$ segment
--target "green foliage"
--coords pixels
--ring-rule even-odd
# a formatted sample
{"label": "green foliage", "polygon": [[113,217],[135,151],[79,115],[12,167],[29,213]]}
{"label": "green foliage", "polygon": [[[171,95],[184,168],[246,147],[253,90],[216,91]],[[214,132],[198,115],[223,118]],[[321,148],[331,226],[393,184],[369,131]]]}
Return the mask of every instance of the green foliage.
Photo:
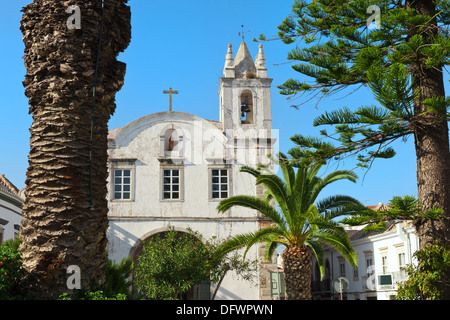
{"label": "green foliage", "polygon": [[[112,296],[110,296],[106,295],[103,291],[99,290],[97,291],[88,291],[84,293],[79,295],[76,299],[79,300],[127,300],[128,298],[126,294],[119,293]],[[74,300],[66,293],[64,293],[60,295],[58,300]]]}
{"label": "green foliage", "polygon": [[136,268],[135,279],[139,291],[151,299],[165,300],[170,299],[178,299],[193,286],[208,278],[211,267],[210,254],[207,246],[202,243],[201,238],[198,233],[191,231],[188,233],[180,233],[169,228],[167,232],[157,235],[145,243],[142,253],[138,260],[138,264]]}
{"label": "green foliage", "polygon": [[[425,113],[431,113],[439,119],[450,120],[450,97],[439,96],[431,97],[420,97],[420,90],[412,90],[421,85],[419,80],[412,78],[412,70],[433,68],[439,70],[450,63],[450,33],[448,27],[450,20],[450,1],[435,1],[436,10],[428,15],[419,13],[414,9],[406,6],[406,1],[334,1],[324,0],[310,1],[296,0],[292,7],[292,14],[278,26],[278,36],[285,44],[298,43],[288,54],[287,59],[294,62],[292,69],[305,76],[304,80],[289,79],[279,87],[280,93],[293,98],[303,94],[310,94],[321,99],[351,87],[355,88],[368,87],[381,106],[362,106],[357,109],[346,107],[322,114],[314,120],[314,126],[334,125],[334,132],[321,131],[321,138],[298,135],[290,138],[297,146],[288,152],[292,159],[305,163],[318,162],[352,156],[356,156],[360,167],[369,168],[375,158],[391,158],[396,154],[391,143],[401,138],[404,142],[415,131]],[[368,5],[377,5],[381,11],[381,27],[373,30],[367,29],[367,21],[370,15],[367,11]],[[420,104],[427,107],[426,112],[419,111],[413,107]],[[266,36],[260,35],[260,41],[267,41]]]}
{"label": "green foliage", "polygon": [[18,288],[19,282],[23,274],[22,260],[20,251],[18,250],[19,240],[16,241],[8,240],[3,242],[0,246],[0,300],[7,299],[12,299],[17,298],[20,296]]}
{"label": "green foliage", "polygon": [[384,231],[388,221],[397,220],[405,220],[434,219],[440,219],[443,214],[443,209],[434,208],[431,210],[423,211],[421,203],[413,196],[405,196],[403,197],[395,196],[384,209],[376,211],[368,208],[359,211],[359,213],[345,218],[341,220],[342,223],[353,226],[362,225],[366,225],[362,230],[369,231]]}
{"label": "green foliage", "polygon": [[[125,258],[118,264],[107,259],[106,276],[106,284],[101,288],[85,291],[77,290],[72,298],[67,292],[63,294],[58,298],[61,300],[122,300],[129,299],[130,289],[131,283],[128,279],[133,269],[133,264],[131,258]],[[0,246],[0,300],[17,299],[23,299],[26,297],[19,291],[19,285],[25,271],[22,266],[21,252],[19,251],[20,239],[18,238],[15,240],[10,239],[3,242]]]}
{"label": "green foliage", "polygon": [[106,275],[106,283],[103,290],[107,296],[112,296],[120,294],[128,298],[130,297],[130,289],[132,282],[128,280],[134,268],[132,259],[129,257],[125,257],[118,265],[115,261],[107,260]]}
{"label": "green foliage", "polygon": [[[335,219],[343,215],[350,215],[357,214],[365,208],[361,203],[352,197],[341,195],[331,196],[317,202],[317,197],[326,186],[335,181],[342,180],[356,181],[357,177],[352,171],[339,170],[326,175],[322,178],[317,175],[322,165],[316,163],[308,167],[298,165],[297,173],[289,163],[281,161],[280,166],[284,179],[270,173],[264,175],[261,171],[244,166],[240,171],[255,175],[257,184],[263,185],[266,189],[265,199],[261,199],[251,196],[235,196],[221,201],[218,207],[218,212],[224,212],[234,206],[246,207],[257,210],[263,215],[273,221],[272,225],[250,233],[236,235],[219,246],[218,250],[222,252],[229,252],[239,248],[246,247],[246,253],[254,243],[265,242],[266,246],[265,257],[269,259],[279,244],[287,247],[307,245],[311,248],[321,265],[320,269],[323,276],[324,264],[322,245],[328,245],[337,249],[349,262],[353,266],[357,265],[356,253],[353,249],[347,234],[341,224],[337,223]],[[273,199],[279,209],[279,211],[270,203]]]}
{"label": "green foliage", "polygon": [[448,275],[450,274],[450,246],[447,244],[441,245],[437,242],[433,245],[428,245],[414,254],[418,261],[418,265],[408,265],[405,269],[408,279],[399,285],[397,299],[400,300],[435,300],[442,299],[443,288],[450,286],[450,279]]}

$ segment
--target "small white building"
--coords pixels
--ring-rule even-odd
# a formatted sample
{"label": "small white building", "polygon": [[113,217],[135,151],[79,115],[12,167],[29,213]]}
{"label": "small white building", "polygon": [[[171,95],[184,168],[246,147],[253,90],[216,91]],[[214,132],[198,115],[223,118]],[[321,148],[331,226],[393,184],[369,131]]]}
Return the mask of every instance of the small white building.
{"label": "small white building", "polygon": [[2,174],[0,174],[0,244],[6,240],[13,239],[15,240],[18,236],[20,225],[22,218],[22,211],[23,199],[19,195],[19,190]]}
{"label": "small white building", "polygon": [[[325,276],[321,282],[318,262],[313,258],[312,294],[314,299],[338,300],[342,299],[351,300],[394,300],[397,293],[397,283],[406,280],[405,274],[401,268],[413,262],[413,253],[419,249],[419,241],[415,229],[410,222],[402,221],[393,221],[388,223],[387,229],[383,232],[366,232],[360,227],[352,227],[346,228],[353,247],[358,255],[358,268],[352,268],[339,252],[331,248],[325,248]],[[343,291],[341,296],[340,291],[341,278]]]}
{"label": "small white building", "polygon": [[[223,214],[219,214],[216,208],[221,200],[234,195],[262,195],[263,190],[255,185],[255,180],[251,175],[239,172],[242,165],[256,166],[259,162],[271,166],[266,155],[273,154],[273,145],[276,140],[272,135],[271,118],[271,100],[270,91],[272,79],[268,78],[262,44],[254,62],[245,43],[243,41],[234,59],[230,43],[225,61],[224,77],[220,78],[219,103],[220,121],[206,120],[192,114],[171,110],[147,115],[132,122],[121,128],[111,130],[108,138],[109,170],[109,215],[110,227],[107,234],[109,242],[108,249],[110,259],[119,261],[125,257],[131,257],[136,261],[144,243],[156,234],[167,231],[168,226],[185,233],[189,228],[201,234],[204,241],[221,241],[237,234],[255,231],[268,222],[254,210],[236,207]],[[246,255],[250,260],[260,259],[261,264],[256,286],[237,277],[231,272],[225,277],[215,299],[271,299],[270,270],[276,271],[276,264],[264,263],[260,251],[255,247]],[[188,296],[194,299],[209,299],[214,285],[207,283],[197,287]],[[183,106],[179,109],[189,110],[189,106]],[[176,94],[174,90],[164,93]]]}

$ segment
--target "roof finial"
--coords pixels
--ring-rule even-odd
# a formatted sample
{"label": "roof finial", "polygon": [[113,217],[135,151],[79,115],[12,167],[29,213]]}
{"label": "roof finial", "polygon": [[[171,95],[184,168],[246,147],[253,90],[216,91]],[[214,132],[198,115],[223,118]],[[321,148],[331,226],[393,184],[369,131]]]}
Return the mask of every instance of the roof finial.
{"label": "roof finial", "polygon": [[261,42],[259,45],[259,51],[255,59],[255,64],[257,71],[257,77],[260,78],[267,78],[267,73],[265,56],[264,57],[263,46]]}
{"label": "roof finial", "polygon": [[266,62],[263,50],[263,46],[261,42],[259,45],[259,51],[256,57],[255,62],[257,68],[263,68],[266,66]]}
{"label": "roof finial", "polygon": [[229,77],[234,78],[235,76],[235,71],[234,60],[232,51],[232,47],[231,43],[229,44],[228,45],[228,49],[227,51],[225,64],[223,72],[225,77]]}
{"label": "roof finial", "polygon": [[242,32],[237,33],[240,35],[238,36],[242,36],[242,40],[244,41],[244,34],[250,32],[250,30],[246,31],[244,31],[244,25],[241,25],[242,29]]}

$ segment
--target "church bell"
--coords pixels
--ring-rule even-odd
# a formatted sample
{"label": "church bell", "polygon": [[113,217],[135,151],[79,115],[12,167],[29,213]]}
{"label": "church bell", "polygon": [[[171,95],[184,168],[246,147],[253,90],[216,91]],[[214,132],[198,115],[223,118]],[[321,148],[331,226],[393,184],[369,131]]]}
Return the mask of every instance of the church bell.
{"label": "church bell", "polygon": [[245,114],[251,111],[247,101],[247,97],[245,97],[243,102],[241,104],[241,117],[245,117]]}

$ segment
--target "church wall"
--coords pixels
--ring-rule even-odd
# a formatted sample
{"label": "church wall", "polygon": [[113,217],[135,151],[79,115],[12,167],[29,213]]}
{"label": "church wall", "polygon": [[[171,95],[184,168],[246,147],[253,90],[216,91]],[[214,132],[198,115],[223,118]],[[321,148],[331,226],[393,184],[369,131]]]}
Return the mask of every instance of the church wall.
{"label": "church wall", "polygon": [[[198,162],[181,164],[183,181],[181,193],[183,198],[178,201],[166,201],[162,199],[160,187],[162,178],[161,169],[166,165],[163,161],[159,161],[159,135],[162,129],[167,124],[157,124],[148,129],[141,132],[126,146],[110,150],[110,159],[136,159],[133,167],[134,171],[133,198],[129,201],[110,201],[110,215],[174,217],[187,215],[204,216],[215,218],[218,214],[216,208],[220,201],[209,201],[208,178],[208,170],[212,167],[231,167],[231,184],[232,190],[230,195],[239,195],[244,194],[255,195],[254,184],[254,179],[251,175],[239,172],[240,166],[217,164],[203,160]],[[225,213],[224,216],[232,214],[238,216],[255,217],[256,213],[247,209],[233,208],[232,213]],[[187,133],[193,128],[177,122],[177,126]],[[220,142],[216,142],[210,149],[222,149],[225,147]],[[112,175],[109,186],[111,189],[112,181]],[[206,131],[203,136],[208,136]]]}
{"label": "church wall", "polygon": [[[233,208],[222,214],[217,212],[218,200],[210,199],[210,180],[209,171],[213,168],[229,168],[230,195],[256,195],[255,178],[249,174],[240,172],[240,165],[235,165],[233,161],[224,164],[220,156],[227,153],[223,150],[226,146],[224,135],[219,129],[208,124],[200,125],[186,119],[184,114],[179,113],[177,118],[172,114],[167,119],[161,118],[157,121],[145,122],[140,120],[130,133],[117,139],[115,148],[109,149],[110,173],[121,166],[132,167],[132,200],[113,200],[113,176],[110,174],[109,193],[109,211],[110,227],[108,231],[108,249],[110,259],[119,261],[128,256],[132,256],[134,249],[151,234],[165,229],[170,226],[180,230],[191,229],[200,233],[206,242],[214,238],[219,241],[240,233],[256,231],[258,227],[257,214],[254,210],[237,207]],[[224,280],[215,299],[259,299],[258,285],[252,285],[238,278],[231,272]],[[173,125],[184,134],[183,145],[186,157],[182,159],[165,159],[161,153],[161,136],[168,125]],[[182,200],[164,200],[161,195],[162,177],[161,168],[167,166],[178,166],[182,171]],[[257,251],[255,247],[246,256],[253,260],[257,259]],[[201,161],[198,160],[199,156],[195,148],[201,148]],[[193,143],[201,135],[202,143]]]}

